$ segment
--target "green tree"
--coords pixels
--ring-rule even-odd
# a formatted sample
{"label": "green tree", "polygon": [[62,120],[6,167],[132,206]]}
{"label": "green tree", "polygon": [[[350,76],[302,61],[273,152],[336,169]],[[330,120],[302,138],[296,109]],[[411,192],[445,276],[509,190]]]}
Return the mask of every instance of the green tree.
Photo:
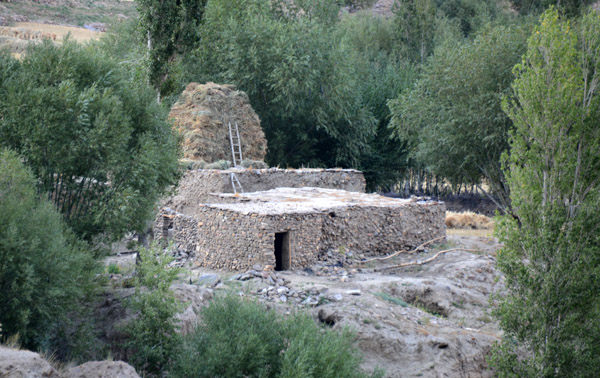
{"label": "green tree", "polygon": [[414,61],[423,64],[428,56],[433,52],[436,27],[437,8],[434,0],[400,0],[395,10],[395,18],[397,26],[399,38],[401,39],[405,56]]}
{"label": "green tree", "polygon": [[498,15],[498,4],[497,0],[434,0],[437,6],[440,14],[448,18],[457,22],[464,36],[468,36],[473,34],[490,21],[495,19]]}
{"label": "green tree", "polygon": [[30,47],[22,61],[18,61],[5,54],[0,57],[0,146],[11,148],[22,156],[37,178],[39,193],[46,195],[60,211],[71,228],[80,236],[90,240],[94,235],[104,234],[115,238],[130,230],[143,231],[147,219],[151,217],[155,201],[178,179],[178,138],[171,129],[165,110],[156,103],[154,92],[148,85],[133,79],[128,71],[93,48],[85,48],[67,40],[60,48],[48,42]]}
{"label": "green tree", "polygon": [[232,83],[248,94],[252,105],[260,117],[269,145],[267,160],[271,165],[292,166],[337,166],[348,167],[356,165],[368,145],[368,140],[375,132],[375,119],[362,102],[354,61],[349,60],[334,29],[338,19],[339,8],[331,0],[306,0],[297,4],[304,10],[275,8],[269,0],[245,0],[236,2],[217,0],[208,3],[201,30],[202,44],[188,61],[189,80],[203,82],[210,81]]}
{"label": "green tree", "polygon": [[500,226],[504,247],[499,254],[498,264],[505,275],[508,293],[497,310],[505,335],[492,361],[501,377],[595,377],[600,369],[600,328],[597,323],[600,316],[600,239],[598,214],[600,210],[600,129],[598,125],[600,121],[600,15],[593,11],[576,24],[561,19],[554,8],[544,13],[529,40],[527,51],[521,63],[515,67],[514,97],[505,103],[505,109],[515,124],[510,139],[510,153],[506,161],[506,172],[516,219],[506,218]]}
{"label": "green tree", "polygon": [[512,68],[525,50],[527,28],[519,26],[491,26],[478,33],[473,41],[447,43],[437,48],[434,55],[424,68],[421,77],[412,91],[405,93],[389,103],[392,114],[391,127],[395,128],[395,135],[409,144],[416,161],[432,173],[445,178],[454,183],[479,184],[483,178],[490,186],[494,201],[503,209],[509,209],[508,191],[500,162],[501,155],[508,147],[507,138],[512,122],[501,109],[501,98],[510,91],[510,85],[513,79]]}
{"label": "green tree", "polygon": [[143,37],[147,43],[148,69],[149,83],[159,92],[159,98],[169,94],[175,89],[176,80],[171,80],[172,67],[177,55],[184,54],[199,44],[199,26],[202,20],[207,0],[137,0],[140,28]]}
{"label": "green tree", "polygon": [[377,125],[376,131],[368,140],[368,148],[363,151],[356,167],[364,172],[367,183],[367,190],[390,190],[401,178],[408,168],[408,150],[403,142],[390,138],[391,130],[388,126],[390,119],[390,111],[387,102],[413,86],[417,76],[417,66],[403,59],[401,50],[402,42],[397,36],[394,20],[373,15],[368,12],[361,12],[353,16],[344,18],[336,27],[336,32],[339,36],[348,60],[352,61],[359,78],[357,96],[362,97],[362,102],[376,119]]}
{"label": "green tree", "polygon": [[91,252],[87,250],[85,244],[77,240],[64,224],[61,217],[48,201],[38,199],[35,187],[35,180],[31,172],[25,167],[16,154],[7,150],[0,150],[0,251],[0,320],[3,336],[18,335],[23,346],[33,349],[53,349],[53,339],[64,325],[69,325],[74,315],[82,309],[82,305],[93,287],[93,278],[97,269]]}

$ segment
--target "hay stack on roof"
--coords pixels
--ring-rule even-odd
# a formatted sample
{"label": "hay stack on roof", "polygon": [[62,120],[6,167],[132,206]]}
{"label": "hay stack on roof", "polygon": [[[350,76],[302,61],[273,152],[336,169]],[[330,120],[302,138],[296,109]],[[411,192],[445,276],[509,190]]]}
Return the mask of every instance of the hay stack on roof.
{"label": "hay stack on roof", "polygon": [[172,108],[170,114],[175,122],[175,127],[183,136],[183,147],[185,159],[210,163],[220,160],[232,160],[228,129],[228,121],[233,125],[237,122],[241,138],[242,150],[244,160],[264,161],[267,143],[261,127],[259,118],[252,108],[246,93],[236,90],[234,85],[221,85],[210,82],[206,84],[190,83]]}

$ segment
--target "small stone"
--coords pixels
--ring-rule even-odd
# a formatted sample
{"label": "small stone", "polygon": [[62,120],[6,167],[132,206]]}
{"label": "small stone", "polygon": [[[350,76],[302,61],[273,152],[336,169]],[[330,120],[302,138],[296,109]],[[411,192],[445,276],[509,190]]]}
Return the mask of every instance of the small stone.
{"label": "small stone", "polygon": [[280,287],[276,290],[278,294],[284,294],[288,292],[290,290],[287,287],[283,286],[281,287]]}
{"label": "small stone", "polygon": [[342,294],[338,293],[336,293],[334,294],[329,296],[328,299],[332,301],[339,302],[343,300],[343,298]]}
{"label": "small stone", "polygon": [[258,271],[254,270],[250,270],[245,274],[253,275],[253,276],[262,278],[262,273]]}
{"label": "small stone", "polygon": [[361,290],[355,289],[351,290],[347,290],[345,293],[348,295],[352,295],[357,296],[361,295]]}
{"label": "small stone", "polygon": [[280,301],[284,303],[288,302],[287,301],[287,297],[285,295],[281,295],[279,298]]}
{"label": "small stone", "polygon": [[208,274],[198,277],[197,281],[197,285],[202,286],[214,286],[220,282],[220,279],[218,275],[214,274]]}
{"label": "small stone", "polygon": [[313,296],[308,296],[302,303],[306,305],[312,306],[316,306],[318,304],[318,300],[312,297]]}

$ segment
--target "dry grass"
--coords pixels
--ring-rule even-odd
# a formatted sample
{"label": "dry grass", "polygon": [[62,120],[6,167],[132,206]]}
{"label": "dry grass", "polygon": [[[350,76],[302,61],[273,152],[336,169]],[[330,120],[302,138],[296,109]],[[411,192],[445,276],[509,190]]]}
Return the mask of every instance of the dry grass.
{"label": "dry grass", "polygon": [[492,230],[494,226],[493,220],[486,216],[468,211],[459,213],[447,211],[445,220],[446,226],[450,229],[479,230]]}
{"label": "dry grass", "polygon": [[18,38],[31,40],[47,38],[52,39],[58,42],[62,41],[70,33],[72,38],[78,42],[86,42],[91,40],[100,38],[101,33],[78,27],[67,26],[29,22],[19,22],[10,27],[2,27],[4,35],[8,31]]}

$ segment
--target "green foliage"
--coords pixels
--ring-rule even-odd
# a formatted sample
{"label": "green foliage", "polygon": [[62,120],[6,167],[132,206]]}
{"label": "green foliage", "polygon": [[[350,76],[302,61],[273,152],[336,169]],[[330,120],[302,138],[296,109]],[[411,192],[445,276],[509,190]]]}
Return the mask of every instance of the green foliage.
{"label": "green foliage", "polygon": [[437,6],[441,15],[455,21],[459,25],[460,29],[464,36],[468,36],[474,33],[491,21],[498,17],[498,2],[495,0],[434,0]]}
{"label": "green foliage", "polygon": [[107,32],[103,33],[99,40],[89,42],[93,47],[98,49],[107,55],[119,62],[120,66],[126,67],[130,70],[132,78],[142,81],[147,80],[147,68],[144,64],[147,50],[145,46],[146,39],[141,37],[139,22],[135,17],[127,20],[113,22]]}
{"label": "green foliage", "polygon": [[516,126],[510,136],[510,155],[506,157],[506,171],[516,219],[506,218],[499,226],[505,246],[499,254],[499,267],[504,272],[509,293],[503,300],[497,312],[505,333],[503,343],[496,350],[492,361],[501,377],[525,376],[534,377],[594,377],[600,368],[600,329],[597,324],[600,313],[600,254],[600,240],[598,214],[600,210],[600,161],[598,153],[600,146],[600,98],[598,84],[600,80],[600,16],[595,12],[588,14],[576,25],[560,19],[557,10],[551,9],[545,13],[529,39],[527,52],[521,63],[515,67],[514,97],[504,107]]}
{"label": "green foliage", "polygon": [[79,236],[90,239],[99,233],[117,238],[130,230],[142,230],[150,217],[156,199],[178,179],[178,140],[167,121],[167,114],[156,102],[154,93],[150,87],[132,78],[130,72],[94,48],[86,48],[68,41],[59,47],[47,42],[31,46],[22,61],[15,60],[6,55],[0,56],[0,146],[11,148],[22,156],[37,178],[39,192],[47,195],[64,216],[68,224]]}
{"label": "green foliage", "polygon": [[50,203],[37,197],[33,175],[23,164],[15,153],[3,149],[0,153],[0,253],[0,316],[3,336],[18,335],[22,345],[27,348],[52,350],[55,348],[54,339],[61,329],[70,325],[71,320],[82,308],[82,303],[93,290],[93,278],[96,268],[92,255],[83,244],[77,240],[64,224],[59,213],[55,211]]}
{"label": "green foliage", "polygon": [[531,13],[538,14],[551,6],[554,6],[568,16],[575,16],[580,14],[580,13],[586,6],[595,2],[595,0],[523,0],[512,0],[511,2],[513,7],[520,12],[526,14]]}
{"label": "green foliage", "polygon": [[189,51],[199,43],[199,25],[202,20],[207,0],[136,0],[139,16],[140,32],[147,43],[148,74],[150,83],[159,91],[160,96],[168,95],[174,90],[176,81],[170,77],[174,60],[177,54],[183,54]]}
{"label": "green foliage", "polygon": [[298,314],[285,318],[279,315],[273,310],[265,310],[264,305],[230,296],[213,300],[209,306],[203,309],[200,323],[194,332],[185,337],[182,349],[176,355],[170,374],[175,377],[362,377],[367,376],[360,371],[357,351],[352,345],[352,335],[347,332],[339,333],[321,328],[307,315]]}
{"label": "green foliage", "polygon": [[432,53],[434,46],[435,29],[437,9],[434,0],[400,0],[396,10],[396,14],[397,32],[403,44],[404,55],[413,61],[423,64],[428,56]]}
{"label": "green foliage", "polygon": [[449,39],[455,39],[460,36],[468,37],[499,16],[496,0],[399,0],[394,9],[397,34],[402,42],[400,49],[404,57],[414,62],[424,64],[437,46]]}
{"label": "green foliage", "polygon": [[134,284],[137,290],[128,305],[135,313],[136,317],[126,328],[128,339],[126,346],[129,352],[128,360],[138,371],[158,375],[168,363],[180,341],[180,336],[176,333],[177,325],[174,317],[180,309],[180,305],[170,288],[179,271],[175,268],[166,267],[174,259],[167,253],[163,252],[160,246],[154,244],[148,249],[140,248],[140,262],[137,268]]}
{"label": "green foliage", "polygon": [[359,83],[354,64],[348,57],[340,43],[340,37],[334,33],[334,27],[338,21],[338,8],[333,1],[313,0],[294,2],[296,6],[284,10],[272,6],[269,0],[245,0],[237,2],[216,0],[208,3],[201,30],[202,44],[188,62],[186,70],[190,75],[188,79],[201,82],[210,81],[232,83],[249,95],[253,107],[258,113],[269,144],[267,160],[271,165],[290,166],[338,166],[347,167],[355,165],[368,145],[367,141],[375,132],[375,119],[361,102]]}
{"label": "green foliage", "polygon": [[110,274],[120,274],[121,272],[120,268],[117,264],[111,263],[107,268],[107,272]]}
{"label": "green foliage", "polygon": [[417,68],[413,64],[403,61],[399,49],[401,42],[396,36],[394,20],[363,13],[344,19],[336,28],[336,33],[339,33],[348,59],[354,62],[354,67],[359,78],[358,91],[364,105],[377,120],[377,132],[368,139],[368,148],[364,150],[356,167],[363,171],[366,177],[368,190],[389,189],[404,175],[408,164],[408,151],[403,143],[390,138],[391,131],[388,127],[390,116],[388,101],[412,86],[417,77]]}
{"label": "green foliage", "polygon": [[407,303],[402,299],[388,294],[384,292],[380,292],[375,294],[383,300],[386,300],[394,304],[399,305],[402,307],[408,307],[408,303]]}
{"label": "green foliage", "polygon": [[509,207],[508,192],[500,162],[501,153],[507,149],[507,140],[511,122],[501,109],[501,99],[509,90],[513,77],[511,69],[524,51],[527,28],[520,26],[498,26],[486,28],[476,35],[474,40],[461,43],[446,43],[436,49],[435,54],[423,69],[423,74],[413,90],[405,93],[389,103],[392,114],[391,124],[397,137],[407,142],[418,165],[422,164],[432,173],[455,183],[479,183],[483,178],[488,183],[500,206],[505,209]]}

